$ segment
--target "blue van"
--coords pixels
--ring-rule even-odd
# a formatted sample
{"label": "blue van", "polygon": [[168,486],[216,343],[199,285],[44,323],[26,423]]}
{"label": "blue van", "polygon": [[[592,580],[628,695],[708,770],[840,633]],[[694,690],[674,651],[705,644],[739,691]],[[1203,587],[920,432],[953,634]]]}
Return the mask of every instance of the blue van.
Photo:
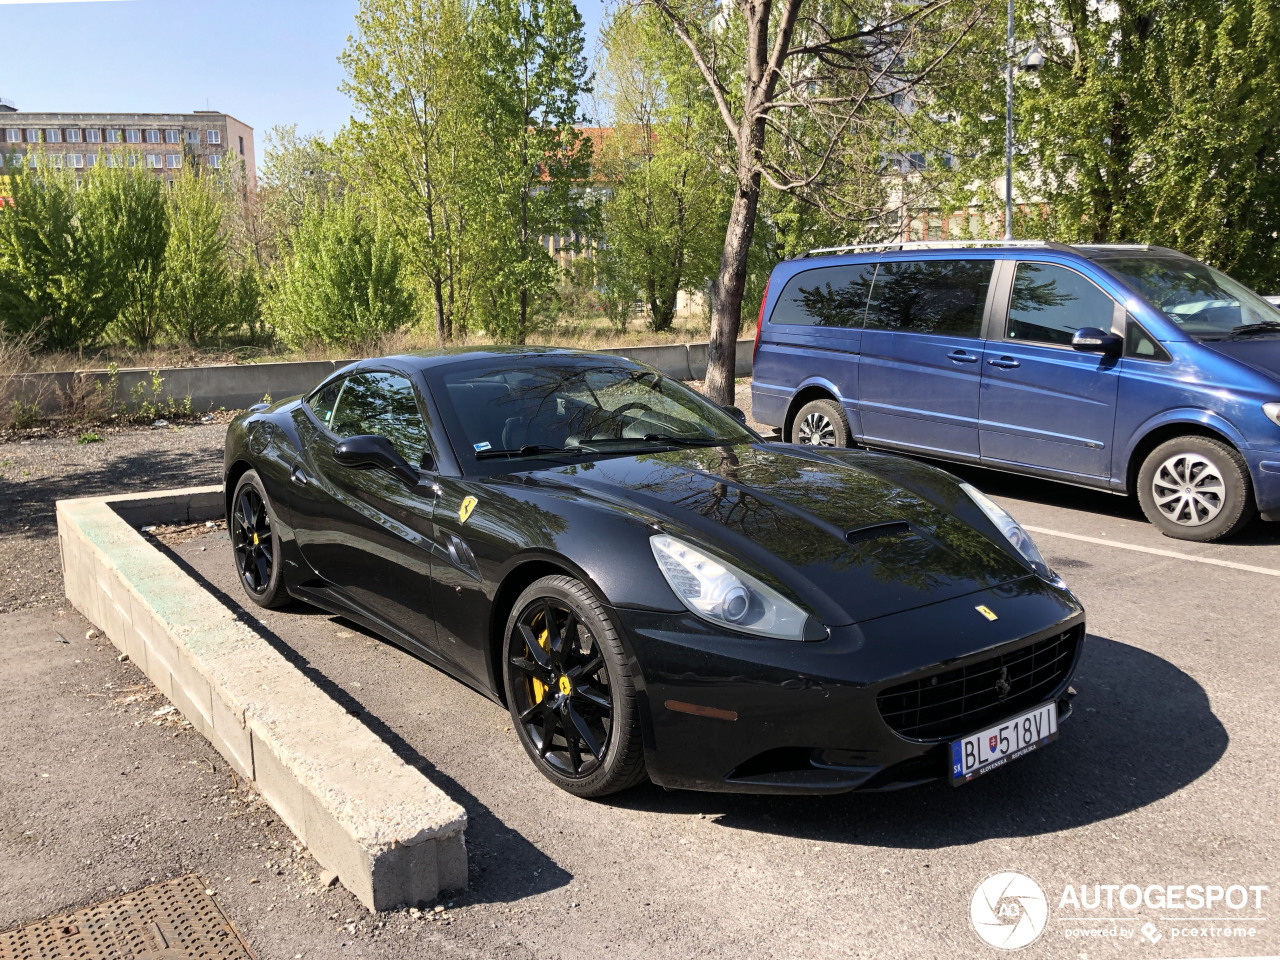
{"label": "blue van", "polygon": [[1136,245],[1072,246],[1043,242],[949,243],[943,241],[822,250],[775,266],[764,298],[754,357],[752,392],[753,419],[779,428],[788,442],[840,446],[855,444],[1021,473],[1137,496],[1147,517],[1169,537],[1207,542],[1234,534],[1257,514],[1280,521],[1280,309],[1220,272],[1171,249]]}

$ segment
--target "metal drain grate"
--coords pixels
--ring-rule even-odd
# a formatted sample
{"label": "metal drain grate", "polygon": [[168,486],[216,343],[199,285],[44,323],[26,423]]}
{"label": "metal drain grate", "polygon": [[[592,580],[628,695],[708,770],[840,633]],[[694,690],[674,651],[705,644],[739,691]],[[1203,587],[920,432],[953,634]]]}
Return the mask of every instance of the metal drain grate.
{"label": "metal drain grate", "polygon": [[76,912],[51,917],[20,928],[0,932],[0,960],[191,960],[254,960],[253,955],[211,896],[205,893],[206,883],[194,874],[154,885]]}

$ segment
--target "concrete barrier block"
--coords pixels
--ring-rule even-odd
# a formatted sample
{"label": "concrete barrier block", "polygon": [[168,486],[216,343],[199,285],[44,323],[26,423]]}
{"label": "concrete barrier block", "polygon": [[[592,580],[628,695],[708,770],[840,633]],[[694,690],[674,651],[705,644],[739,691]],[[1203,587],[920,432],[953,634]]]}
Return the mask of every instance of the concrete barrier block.
{"label": "concrete barrier block", "polygon": [[371,910],[433,900],[441,890],[466,885],[465,811],[314,685],[262,637],[204,590],[169,558],[125,522],[125,516],[150,522],[194,519],[222,504],[220,487],[158,493],[152,503],[139,496],[59,501],[57,512],[67,595],[73,604],[122,648],[240,775],[251,778],[263,796],[322,864],[337,871],[344,884]]}
{"label": "concrete barrier block", "polygon": [[672,344],[670,345],[626,347],[603,350],[598,352],[627,357],[650,365],[666,376],[682,380],[690,379],[688,350],[685,344]]}

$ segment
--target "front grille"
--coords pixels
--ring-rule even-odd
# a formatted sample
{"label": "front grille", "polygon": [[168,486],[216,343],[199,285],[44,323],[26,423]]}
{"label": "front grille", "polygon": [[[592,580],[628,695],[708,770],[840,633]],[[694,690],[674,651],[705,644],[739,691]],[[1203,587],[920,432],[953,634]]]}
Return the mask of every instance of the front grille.
{"label": "front grille", "polygon": [[886,689],[878,695],[879,710],[886,723],[902,736],[919,740],[954,739],[1046,701],[1066,680],[1075,660],[1083,629],[1078,626],[1059,635],[964,667],[922,677]]}

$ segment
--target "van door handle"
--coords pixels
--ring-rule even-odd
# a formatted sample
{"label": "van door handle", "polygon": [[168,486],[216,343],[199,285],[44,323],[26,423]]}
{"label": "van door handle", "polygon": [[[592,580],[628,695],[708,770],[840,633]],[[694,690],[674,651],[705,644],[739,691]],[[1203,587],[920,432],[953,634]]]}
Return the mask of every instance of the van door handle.
{"label": "van door handle", "polygon": [[997,359],[988,360],[989,365],[999,368],[1005,369],[1020,368],[1020,362],[1012,357],[1004,356]]}
{"label": "van door handle", "polygon": [[979,357],[975,355],[970,354],[963,350],[956,350],[948,355],[948,359],[958,362],[973,363],[978,361]]}

